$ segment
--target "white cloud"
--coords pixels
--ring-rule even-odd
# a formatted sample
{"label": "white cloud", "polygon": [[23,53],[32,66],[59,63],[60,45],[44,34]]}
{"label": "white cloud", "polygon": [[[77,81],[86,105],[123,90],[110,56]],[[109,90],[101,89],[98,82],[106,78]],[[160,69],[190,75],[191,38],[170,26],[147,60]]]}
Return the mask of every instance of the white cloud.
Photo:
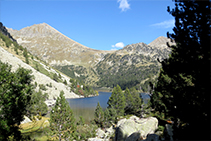
{"label": "white cloud", "polygon": [[159,23],[153,24],[150,26],[154,26],[162,28],[168,28],[173,27],[175,22],[174,19],[172,20],[167,20]]}
{"label": "white cloud", "polygon": [[124,47],[124,43],[123,42],[119,42],[114,45],[112,45],[112,47],[117,48],[123,48]]}
{"label": "white cloud", "polygon": [[125,10],[130,9],[130,3],[129,5],[127,0],[117,0],[117,2],[120,2],[119,8],[123,11],[127,11]]}

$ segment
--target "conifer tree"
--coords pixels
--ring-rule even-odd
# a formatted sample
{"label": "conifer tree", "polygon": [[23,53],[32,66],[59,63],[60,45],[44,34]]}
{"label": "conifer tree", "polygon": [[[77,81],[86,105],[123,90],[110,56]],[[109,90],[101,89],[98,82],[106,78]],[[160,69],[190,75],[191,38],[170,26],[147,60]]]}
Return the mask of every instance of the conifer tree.
{"label": "conifer tree", "polygon": [[167,33],[168,36],[176,42],[176,46],[171,46],[172,52],[169,59],[165,59],[162,63],[162,68],[151,99],[152,107],[154,108],[156,116],[162,119],[172,118],[175,124],[174,131],[174,138],[181,140],[198,140],[209,139],[209,127],[210,113],[209,108],[210,86],[208,82],[210,82],[210,73],[208,67],[210,63],[210,1],[205,1],[201,2],[193,0],[187,1],[176,0],[175,5],[176,7],[171,10],[168,6],[168,11],[175,19],[175,26],[173,29],[174,33],[172,34]]}
{"label": "conifer tree", "polygon": [[111,122],[109,110],[107,107],[104,112],[104,117],[103,126],[105,127],[109,127],[110,125],[110,120]]}
{"label": "conifer tree", "polygon": [[115,87],[114,88],[110,97],[109,98],[108,103],[107,101],[108,105],[108,108],[112,108],[112,107],[116,110],[117,116],[122,116],[124,115],[125,101],[125,97],[120,86],[118,85]]}
{"label": "conifer tree", "polygon": [[24,115],[26,115],[26,106],[30,104],[31,96],[33,88],[33,85],[31,85],[31,82],[33,78],[31,75],[31,71],[21,68],[17,69],[16,72],[11,72],[11,68],[12,67],[7,64],[5,64],[0,61],[0,140],[8,140],[9,136],[14,138],[11,139],[14,140],[20,140],[23,138],[22,137],[19,126],[22,120],[23,122],[24,118]]}
{"label": "conifer tree", "polygon": [[134,106],[133,108],[134,103],[133,98],[128,88],[127,87],[124,93],[124,95],[126,100],[125,113],[128,114],[132,114],[133,112],[133,110]]}
{"label": "conifer tree", "polygon": [[143,101],[140,96],[140,92],[139,94],[136,89],[134,88],[135,87],[131,88],[130,92],[133,99],[133,103],[132,104],[133,107],[132,110],[133,108],[132,113],[133,114],[137,116],[142,116],[141,113],[141,108],[143,104]]}
{"label": "conifer tree", "polygon": [[99,101],[95,110],[95,116],[94,120],[96,124],[100,127],[104,126],[103,125],[104,117],[104,113],[102,108],[99,103]]}
{"label": "conifer tree", "polygon": [[55,138],[60,140],[60,141],[64,139],[65,140],[73,140],[75,137],[76,126],[75,125],[75,119],[72,111],[69,105],[64,96],[64,92],[62,90],[60,93],[60,96],[57,98],[55,106],[53,107],[51,112],[50,115],[50,131],[51,129],[50,135],[52,135],[51,137],[55,139]]}
{"label": "conifer tree", "polygon": [[35,92],[35,90],[31,96],[31,100],[29,105],[27,105],[27,112],[28,110],[27,116],[33,118],[33,116],[42,115],[46,114],[48,110],[48,108],[46,104],[45,105],[45,101],[48,97],[48,96],[47,92],[46,94],[42,94],[41,90],[37,91],[39,92]]}

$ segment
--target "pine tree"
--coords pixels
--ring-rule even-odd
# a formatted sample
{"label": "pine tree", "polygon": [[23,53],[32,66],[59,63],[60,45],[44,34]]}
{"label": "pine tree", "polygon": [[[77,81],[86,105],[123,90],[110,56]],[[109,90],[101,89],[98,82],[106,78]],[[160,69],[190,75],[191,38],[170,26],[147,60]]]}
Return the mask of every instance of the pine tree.
{"label": "pine tree", "polygon": [[30,103],[27,107],[27,112],[28,110],[27,116],[33,118],[33,116],[42,115],[46,114],[48,110],[48,108],[46,104],[45,105],[45,100],[46,100],[48,96],[47,92],[46,94],[41,94],[43,93],[39,90],[38,92],[35,92],[35,90],[31,96],[31,100]]}
{"label": "pine tree", "polygon": [[117,116],[122,116],[124,115],[125,101],[125,97],[120,86],[118,85],[115,87],[114,88],[112,92],[111,97],[109,97],[108,104],[108,108],[111,108],[112,107],[116,110]]}
{"label": "pine tree", "polygon": [[134,87],[132,88],[131,88],[130,92],[133,99],[132,108],[133,106],[132,110],[132,114],[136,115],[137,116],[142,116],[141,113],[141,107],[143,104],[143,102],[140,96],[140,92],[139,94],[136,89]]}
{"label": "pine tree", "polygon": [[105,127],[109,127],[110,125],[111,118],[110,117],[109,109],[107,107],[104,112],[104,117],[103,126]]}
{"label": "pine tree", "polygon": [[73,140],[74,137],[75,139],[75,130],[76,132],[75,119],[73,113],[69,105],[64,96],[64,92],[62,91],[60,92],[60,96],[57,98],[55,106],[53,107],[51,112],[50,115],[50,130],[51,130],[50,134],[53,135],[50,137],[58,139],[61,141],[62,139],[69,140]]}
{"label": "pine tree", "polygon": [[26,115],[26,109],[27,105],[29,105],[31,99],[31,95],[33,90],[33,85],[31,85],[32,80],[33,78],[31,75],[31,71],[21,68],[17,69],[16,72],[11,72],[11,68],[12,67],[7,64],[5,64],[0,61],[0,140],[8,140],[10,135],[14,141],[15,140],[21,140],[22,137],[19,126],[21,122],[24,118],[24,115]]}
{"label": "pine tree", "polygon": [[172,52],[169,59],[165,59],[162,63],[162,68],[151,99],[152,106],[155,110],[155,114],[161,119],[165,119],[172,118],[175,124],[174,131],[174,138],[182,140],[201,139],[209,139],[209,121],[210,116],[209,105],[210,87],[209,83],[210,75],[209,69],[205,67],[210,66],[210,45],[209,47],[210,39],[210,1],[205,1],[201,2],[193,0],[189,1],[183,1],[177,0],[175,4],[176,6],[172,11],[168,6],[168,12],[175,17],[175,26],[173,29],[174,33],[172,34],[167,33],[168,36],[176,42],[176,46],[171,46]]}
{"label": "pine tree", "polygon": [[99,103],[99,101],[95,110],[95,116],[94,120],[96,124],[100,127],[103,127],[104,113],[102,108]]}
{"label": "pine tree", "polygon": [[124,95],[126,100],[125,113],[128,114],[132,114],[133,112],[133,110],[134,106],[133,108],[134,103],[133,98],[128,88],[127,87],[124,93]]}

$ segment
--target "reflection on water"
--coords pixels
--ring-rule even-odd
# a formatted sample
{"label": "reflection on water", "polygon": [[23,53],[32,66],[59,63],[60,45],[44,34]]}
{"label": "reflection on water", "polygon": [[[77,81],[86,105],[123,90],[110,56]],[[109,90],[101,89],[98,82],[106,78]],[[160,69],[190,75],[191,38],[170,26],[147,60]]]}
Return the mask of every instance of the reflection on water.
{"label": "reflection on water", "polygon": [[[92,97],[86,98],[68,99],[66,100],[68,101],[70,106],[73,111],[74,115],[76,119],[77,122],[80,116],[82,116],[85,120],[85,122],[88,122],[94,119],[94,115],[95,109],[97,105],[98,101],[103,109],[105,109],[107,106],[107,102],[110,96],[111,96],[111,92],[99,92],[99,96]],[[150,96],[149,95],[145,93],[141,93],[141,97],[143,98],[145,104],[150,98]]]}
{"label": "reflection on water", "polygon": [[92,97],[86,98],[69,99],[66,100],[68,101],[70,106],[73,111],[74,115],[77,121],[81,115],[85,120],[85,122],[89,122],[90,120],[94,119],[94,112],[98,102],[99,102],[102,108],[105,109],[107,106],[107,102],[112,93],[109,92],[99,92],[99,96]]}

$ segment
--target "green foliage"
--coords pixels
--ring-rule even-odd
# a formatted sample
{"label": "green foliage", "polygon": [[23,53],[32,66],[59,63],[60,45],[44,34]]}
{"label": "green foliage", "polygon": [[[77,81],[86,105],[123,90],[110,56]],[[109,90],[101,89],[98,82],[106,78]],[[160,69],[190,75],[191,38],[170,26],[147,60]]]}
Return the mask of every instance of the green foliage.
{"label": "green foliage", "polygon": [[125,114],[131,114],[141,117],[142,115],[141,108],[143,104],[143,102],[141,98],[139,93],[138,93],[134,87],[133,87],[130,91],[127,87],[124,94],[126,99]]}
{"label": "green foliage", "polygon": [[[157,76],[159,71],[160,66],[158,66],[157,62],[155,62],[148,57],[144,56],[145,55],[134,56],[134,58],[141,58],[141,60],[146,60],[146,62],[152,63],[152,65],[140,66],[136,66],[136,62],[137,63],[135,59],[133,60],[133,64],[129,65],[126,65],[126,63],[123,63],[131,56],[127,55],[123,56],[122,59],[119,59],[122,57],[115,56],[114,54],[110,56],[106,56],[108,57],[103,60],[108,61],[112,61],[116,59],[116,64],[113,64],[114,65],[108,68],[107,69],[107,65],[103,64],[103,62],[101,62],[98,64],[96,69],[100,78],[98,82],[97,83],[98,86],[105,87],[112,87],[112,88],[118,84],[124,91],[127,88],[131,88],[137,85],[138,86],[140,87],[141,86],[144,92],[147,92],[147,87],[149,83],[143,84],[139,84],[142,83],[140,82],[149,78],[149,76]],[[116,65],[119,63],[123,64],[121,65]]]}
{"label": "green foliage", "polygon": [[79,95],[83,95],[84,97],[88,97],[90,95],[95,95],[99,94],[95,91],[94,91],[92,87],[84,84],[83,82],[76,79],[70,79],[69,81],[71,84],[70,88],[71,86],[71,91],[72,91],[77,94]]}
{"label": "green foliage", "polygon": [[5,43],[6,47],[8,47],[9,48],[13,42],[10,40],[10,38],[3,34],[2,33],[1,31],[0,33],[0,37]]}
{"label": "green foliage", "polygon": [[84,125],[85,123],[85,121],[83,117],[81,115],[79,118],[79,122],[78,120],[77,125]]}
{"label": "green foliage", "polygon": [[[87,69],[85,67],[81,66],[68,65],[66,66],[56,66],[54,67],[63,73],[72,78],[77,79],[80,81],[84,81],[87,77]],[[74,71],[75,72],[81,76],[79,77],[75,76],[75,75]]]}
{"label": "green foliage", "polygon": [[27,49],[25,47],[23,53],[23,54],[25,58],[26,63],[29,64],[29,62],[28,58],[29,58]]}
{"label": "green foliage", "polygon": [[179,1],[175,2],[176,7],[172,10],[168,7],[168,12],[175,17],[175,27],[173,28],[174,34],[166,34],[176,41],[176,46],[171,46],[172,52],[169,59],[165,59],[162,63],[162,68],[151,99],[152,106],[155,111],[155,115],[161,119],[166,119],[170,118],[175,122],[174,131],[174,138],[181,140],[191,140],[189,139],[200,140],[209,139],[209,131],[207,130],[209,127],[210,114],[209,107],[210,86],[208,82],[210,81],[210,71],[205,67],[210,65],[210,49],[209,45],[210,39],[210,2],[208,1],[201,2],[192,0],[183,2]]}
{"label": "green foliage", "polygon": [[76,136],[76,140],[80,141],[85,140],[89,139],[87,138],[92,138],[96,136],[96,132],[97,126],[93,124],[88,124],[90,125],[85,124],[83,125],[78,125],[77,127]]}
{"label": "green foliage", "polygon": [[75,137],[76,128],[75,123],[75,119],[73,113],[73,112],[70,107],[64,96],[64,92],[62,90],[60,93],[60,96],[57,98],[55,106],[52,109],[50,115],[50,121],[49,119],[50,125],[50,133],[52,136],[50,137],[54,137],[60,140],[61,141],[62,139],[69,140],[73,140]]}
{"label": "green foliage", "polygon": [[53,80],[57,82],[59,81],[59,78],[57,74],[55,72],[53,75]]}
{"label": "green foliage", "polygon": [[65,79],[63,83],[66,85],[67,85],[67,81]]}
{"label": "green foliage", "polygon": [[104,115],[103,109],[102,108],[99,103],[99,101],[95,110],[94,120],[96,124],[100,127],[103,127]]}
{"label": "green foliage", "polygon": [[29,118],[30,116],[32,120],[34,116],[44,115],[47,114],[48,110],[48,108],[46,104],[45,105],[45,100],[48,99],[48,95],[47,93],[43,94],[42,93],[40,90],[37,92],[34,91],[31,97],[31,99],[30,103],[27,107],[27,111],[28,111],[27,115]]}
{"label": "green foliage", "polygon": [[39,84],[39,88],[44,91],[48,90],[47,89],[44,84]]}
{"label": "green foliage", "polygon": [[108,108],[114,107],[113,108],[115,109],[118,116],[122,116],[124,115],[125,101],[125,97],[120,86],[118,85],[115,87],[114,88],[112,92],[111,97],[109,97],[109,99],[107,103],[108,103]]}
{"label": "green foliage", "polygon": [[19,130],[19,126],[21,121],[23,121],[24,118],[23,118],[26,113],[26,108],[30,101],[33,88],[33,84],[32,86],[31,83],[33,78],[31,75],[31,71],[27,70],[23,68],[18,68],[15,72],[11,72],[11,68],[12,67],[7,64],[0,62],[0,93],[1,97],[0,104],[1,109],[0,110],[0,140],[8,140],[9,136],[13,136],[13,140],[20,140],[21,138],[21,134]]}

